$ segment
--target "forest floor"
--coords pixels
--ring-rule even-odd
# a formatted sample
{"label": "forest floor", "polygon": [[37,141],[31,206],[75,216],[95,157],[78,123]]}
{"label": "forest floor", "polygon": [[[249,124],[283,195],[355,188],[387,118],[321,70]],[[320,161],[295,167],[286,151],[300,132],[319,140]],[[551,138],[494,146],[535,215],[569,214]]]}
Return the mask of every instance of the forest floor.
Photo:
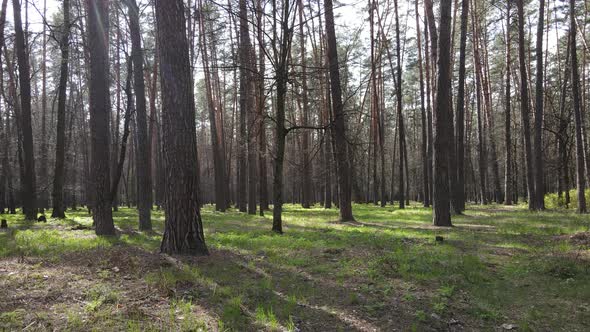
{"label": "forest floor", "polygon": [[[203,211],[206,240],[212,255],[205,257],[169,257],[158,253],[163,225],[163,213],[153,212],[154,233],[138,233],[136,210],[124,208],[114,214],[120,235],[112,238],[97,238],[89,227],[92,219],[85,211],[69,211],[67,221],[50,220],[46,223],[25,223],[20,215],[7,216],[10,230],[0,232],[0,330],[52,331],[57,330],[137,331],[141,330],[230,331],[375,331],[484,330],[589,331],[590,324],[590,215],[577,215],[572,211],[556,210],[539,213],[528,212],[524,207],[469,206],[464,216],[454,217],[454,227],[449,230],[431,227],[431,211],[414,204],[404,210],[356,204],[354,210],[358,223],[337,223],[337,210],[317,207],[306,210],[294,205],[287,205],[284,214],[284,236],[271,233],[271,217],[250,216],[236,212],[219,213],[206,206]],[[442,243],[435,242],[435,236],[445,237]]]}

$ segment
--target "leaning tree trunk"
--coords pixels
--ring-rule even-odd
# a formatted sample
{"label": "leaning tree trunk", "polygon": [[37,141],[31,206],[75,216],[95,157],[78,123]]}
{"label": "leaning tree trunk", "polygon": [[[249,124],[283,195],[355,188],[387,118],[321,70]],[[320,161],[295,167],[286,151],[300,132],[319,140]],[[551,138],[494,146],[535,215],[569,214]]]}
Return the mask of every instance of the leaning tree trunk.
{"label": "leaning tree trunk", "polygon": [[165,194],[165,228],[160,251],[170,254],[207,254],[199,203],[199,175],[195,165],[197,158],[195,111],[193,91],[191,84],[191,76],[185,14],[182,0],[155,0],[155,6],[157,29],[157,40],[159,47],[159,57],[161,72],[160,79],[162,103],[162,120],[164,163],[166,177]]}
{"label": "leaning tree trunk", "polygon": [[30,70],[28,48],[25,42],[25,38],[22,26],[21,13],[21,6],[19,0],[13,0],[14,23],[15,29],[15,42],[18,64],[21,106],[20,123],[22,133],[23,159],[24,167],[23,188],[23,211],[27,220],[35,220],[37,215],[36,206],[36,182],[34,152],[32,127],[31,106],[31,95]]}
{"label": "leaning tree trunk", "polygon": [[585,179],[584,150],[582,142],[582,128],[584,124],[581,110],[581,106],[579,84],[579,78],[576,39],[575,5],[575,0],[570,0],[570,35],[571,49],[570,53],[571,59],[571,73],[573,93],[573,100],[576,136],[576,168],[577,172],[576,177],[577,181],[578,209],[578,213],[586,213],[585,187],[586,187]]}
{"label": "leaning tree trunk", "polygon": [[65,218],[64,192],[65,152],[65,139],[66,105],[66,92],[68,80],[69,64],[70,7],[69,0],[64,0],[63,5],[63,20],[62,33],[60,43],[61,54],[60,75],[58,91],[57,124],[56,154],[55,161],[55,167],[52,196],[53,204],[52,217],[57,218]]}
{"label": "leaning tree trunk", "polygon": [[434,115],[435,136],[434,139],[434,177],[433,214],[433,222],[435,226],[452,226],[451,220],[449,196],[450,195],[449,180],[449,164],[448,160],[449,152],[452,147],[450,138],[453,134],[451,131],[451,123],[452,119],[450,99],[451,101],[451,74],[450,70],[451,54],[450,36],[451,24],[451,0],[441,0],[441,11],[438,54],[438,77],[437,84],[436,105]]}

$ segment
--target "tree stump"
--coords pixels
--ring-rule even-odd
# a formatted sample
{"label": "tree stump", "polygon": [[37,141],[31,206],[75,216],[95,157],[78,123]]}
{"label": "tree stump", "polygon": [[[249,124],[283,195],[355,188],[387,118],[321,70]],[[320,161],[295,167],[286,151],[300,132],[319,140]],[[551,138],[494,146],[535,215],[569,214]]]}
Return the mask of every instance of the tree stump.
{"label": "tree stump", "polygon": [[6,219],[2,219],[1,221],[0,228],[2,229],[6,229],[8,228],[7,221]]}

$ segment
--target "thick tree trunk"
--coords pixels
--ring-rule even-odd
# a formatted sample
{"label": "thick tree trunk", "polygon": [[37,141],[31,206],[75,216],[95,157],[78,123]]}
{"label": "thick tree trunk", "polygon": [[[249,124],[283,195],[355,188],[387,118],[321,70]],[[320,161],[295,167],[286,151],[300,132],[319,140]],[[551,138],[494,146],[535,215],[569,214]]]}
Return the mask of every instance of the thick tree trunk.
{"label": "thick tree trunk", "polygon": [[199,204],[199,177],[195,164],[197,157],[194,98],[191,83],[188,40],[186,34],[186,20],[182,0],[156,0],[155,5],[161,74],[160,79],[162,95],[162,122],[164,159],[166,179],[165,189],[166,213],[165,228],[160,251],[170,254],[208,254],[205,242]]}
{"label": "thick tree trunk", "polygon": [[324,0],[324,4],[327,45],[327,53],[330,76],[330,82],[334,121],[332,128],[336,150],[335,153],[337,166],[339,190],[339,199],[340,221],[354,221],[351,202],[350,169],[352,165],[349,165],[348,150],[346,135],[346,122],[344,109],[342,101],[342,95],[340,83],[340,78],[337,45],[334,24],[333,5],[331,0]]}
{"label": "thick tree trunk", "polygon": [[61,54],[60,75],[58,91],[57,124],[56,155],[52,197],[53,203],[52,217],[57,218],[65,218],[64,190],[65,154],[65,132],[66,110],[66,92],[68,80],[69,66],[69,46],[70,24],[70,9],[69,0],[64,0],[63,5],[63,22],[61,39],[60,44]]}
{"label": "thick tree trunk", "polygon": [[23,179],[23,211],[27,220],[36,220],[37,212],[35,163],[32,128],[31,105],[31,95],[30,70],[28,48],[25,42],[25,37],[22,26],[21,15],[21,6],[18,0],[13,0],[13,6],[15,33],[15,42],[18,64],[21,107],[20,122],[22,136],[24,175]]}
{"label": "thick tree trunk", "polygon": [[108,42],[109,20],[108,14],[109,0],[88,0],[88,35],[90,58],[90,80],[89,84],[90,102],[91,162],[91,179],[94,192],[92,212],[97,235],[116,235],[112,216],[110,188],[110,178],[109,155],[110,140],[109,119],[110,115],[109,76],[109,52]]}
{"label": "thick tree trunk", "polygon": [[452,148],[450,138],[453,134],[450,123],[452,122],[451,105],[451,93],[450,89],[451,85],[451,74],[450,70],[451,50],[450,40],[451,22],[451,0],[441,0],[441,12],[439,41],[438,68],[438,76],[436,102],[434,121],[435,128],[434,139],[434,177],[433,214],[433,222],[435,226],[452,226],[451,220],[449,196],[450,195],[449,180],[449,165],[448,158],[450,149]]}

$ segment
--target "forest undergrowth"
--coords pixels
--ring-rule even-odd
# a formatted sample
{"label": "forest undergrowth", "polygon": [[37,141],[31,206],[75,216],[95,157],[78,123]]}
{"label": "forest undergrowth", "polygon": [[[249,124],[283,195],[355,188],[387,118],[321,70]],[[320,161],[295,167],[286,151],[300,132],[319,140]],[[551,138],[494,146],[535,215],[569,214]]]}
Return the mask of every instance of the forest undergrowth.
{"label": "forest undergrowth", "polygon": [[233,210],[220,214],[207,205],[202,211],[207,241],[212,255],[201,257],[170,257],[159,253],[164,214],[154,211],[154,232],[138,232],[136,210],[123,208],[114,214],[118,233],[117,237],[97,237],[91,228],[92,220],[85,210],[68,211],[68,220],[49,219],[47,223],[24,222],[21,215],[5,215],[10,228],[0,233],[0,330],[49,331],[53,330],[148,331],[234,331],[277,330],[282,331],[509,330],[587,331],[590,327],[590,216],[563,209],[555,209],[540,213],[528,212],[525,206],[470,205],[464,215],[454,217],[452,229],[431,227],[431,211],[413,203],[404,210],[366,205],[354,205],[356,223],[337,223],[338,211],[317,206],[307,210],[290,204],[284,211],[284,236],[271,233],[272,217],[249,216]]}

